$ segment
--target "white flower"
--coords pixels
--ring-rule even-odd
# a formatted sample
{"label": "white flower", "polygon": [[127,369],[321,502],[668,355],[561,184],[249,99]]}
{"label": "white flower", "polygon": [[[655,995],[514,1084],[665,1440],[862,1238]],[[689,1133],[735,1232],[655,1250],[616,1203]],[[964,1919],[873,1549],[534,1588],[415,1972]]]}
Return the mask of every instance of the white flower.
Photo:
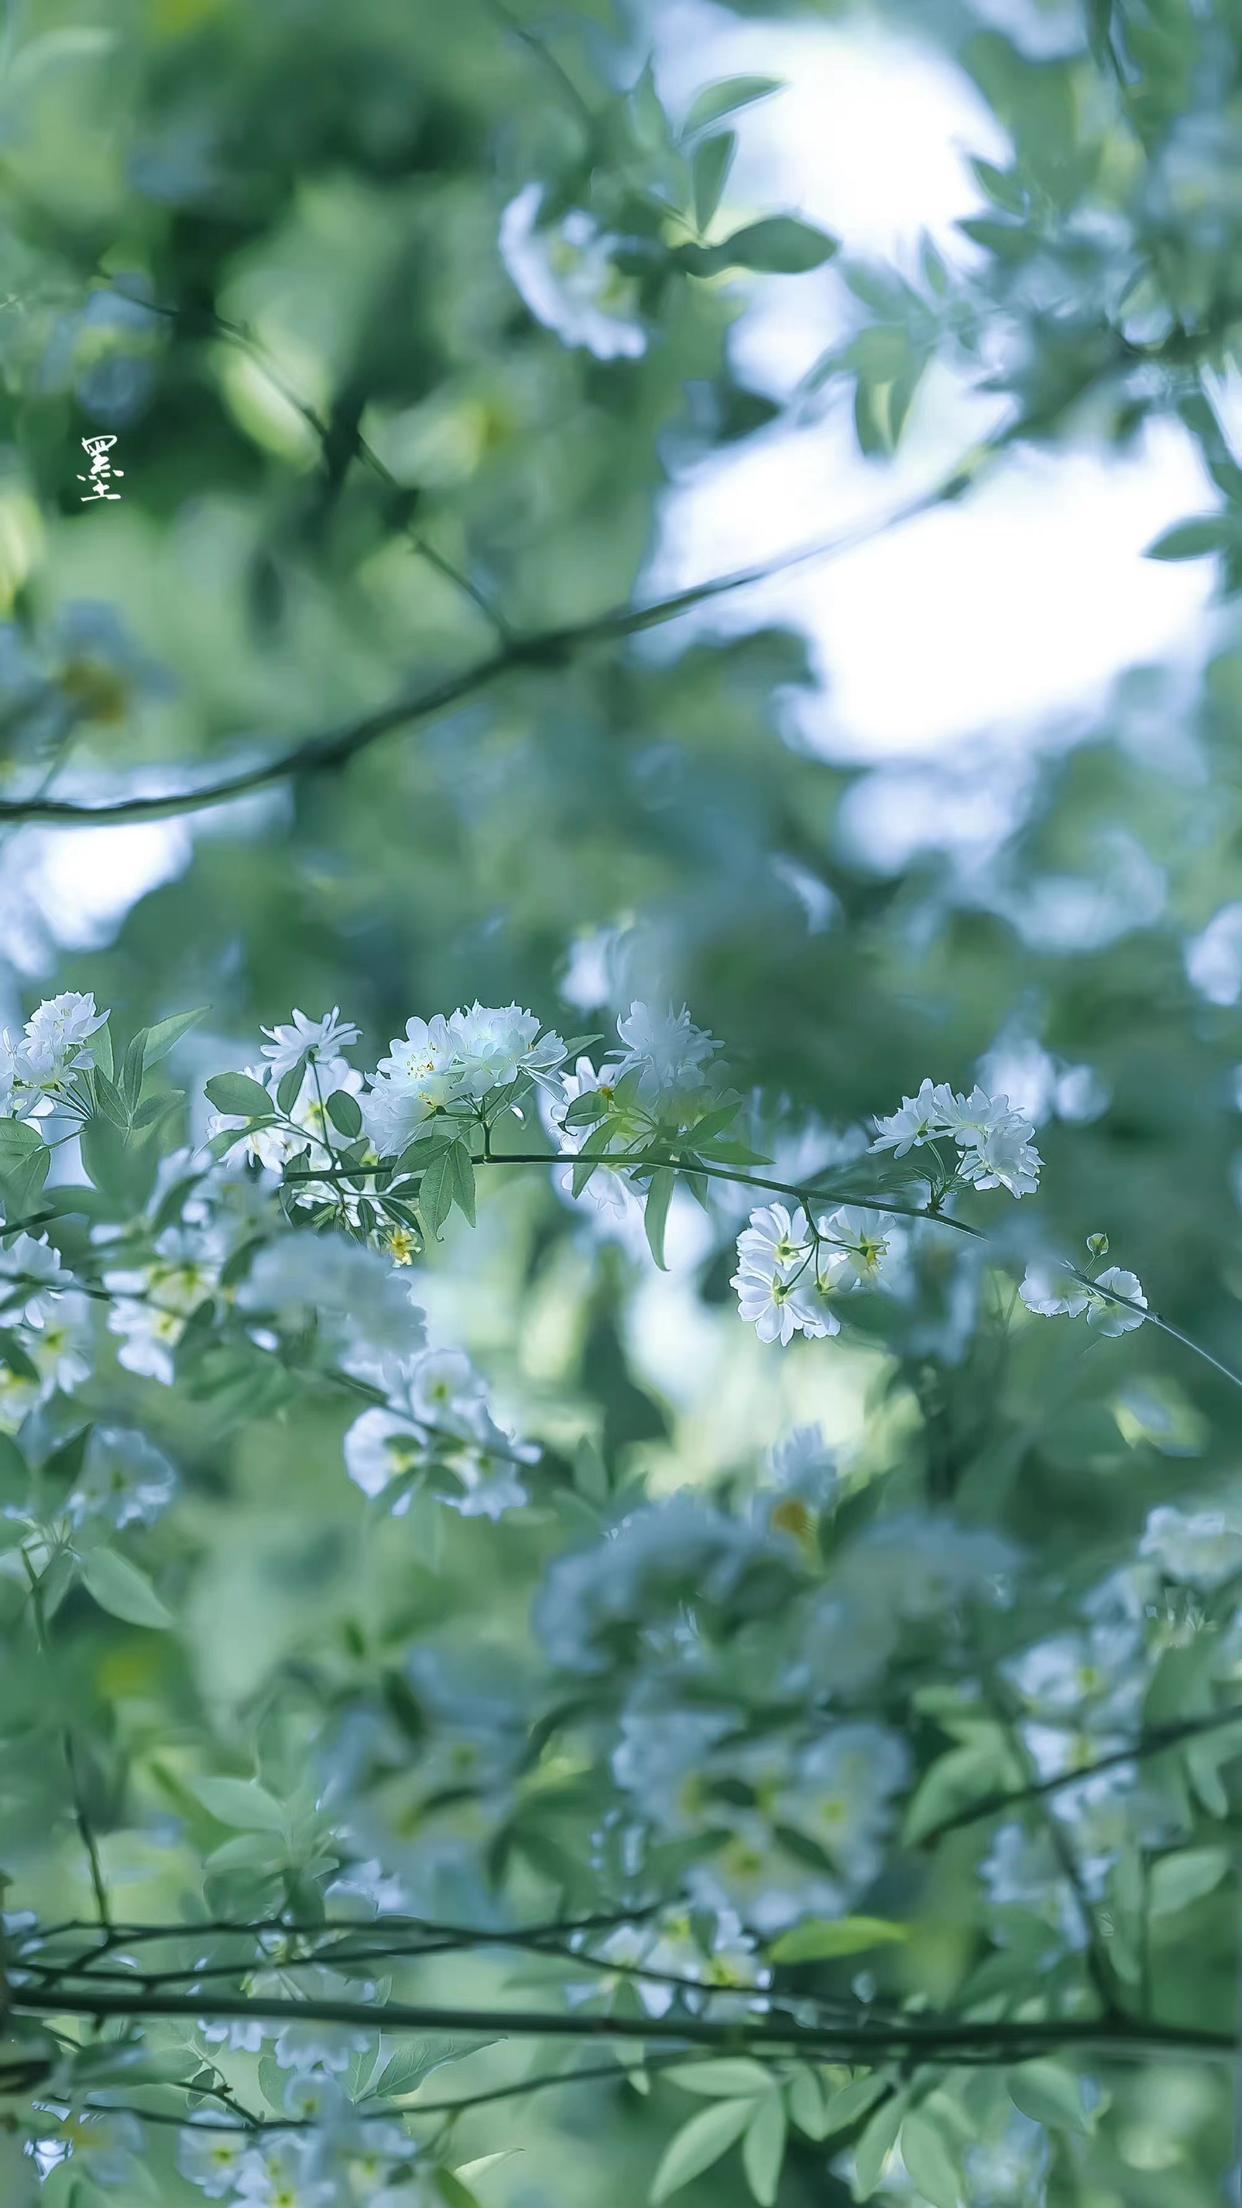
{"label": "white flower", "polygon": [[[62,1281],[62,1263],[59,1252],[50,1245],[45,1234],[37,1239],[22,1231],[14,1241],[0,1250],[0,1303],[8,1320],[19,1318],[32,1327],[41,1328],[53,1301],[67,1282]],[[10,1301],[10,1291],[16,1302]]]}
{"label": "white flower", "polygon": [[739,1313],[743,1321],[754,1325],[759,1339],[767,1344],[777,1340],[786,1347],[800,1324],[792,1288],[783,1275],[743,1271],[733,1276],[731,1284],[738,1292]]}
{"label": "white flower", "polygon": [[1218,1511],[1184,1512],[1172,1506],[1160,1506],[1149,1513],[1139,1553],[1154,1560],[1166,1577],[1207,1590],[1215,1587],[1242,1570],[1242,1527],[1236,1519]]}
{"label": "white flower", "polygon": [[737,1253],[740,1270],[763,1278],[788,1277],[789,1271],[805,1257],[812,1241],[806,1212],[799,1206],[791,1213],[784,1204],[776,1203],[752,1210],[748,1225],[737,1238]]}
{"label": "white flower", "polygon": [[537,1016],[514,1003],[505,1008],[485,1008],[477,1002],[470,1008],[456,1010],[447,1022],[458,1056],[462,1082],[466,1093],[477,1101],[493,1089],[508,1085],[524,1073],[536,1079],[560,1065],[565,1055],[563,1041],[552,1032],[540,1038]]}
{"label": "white flower", "polygon": [[925,1077],[915,1098],[903,1097],[899,1110],[888,1117],[876,1119],[877,1136],[870,1146],[872,1150],[891,1149],[898,1159],[949,1128],[946,1116],[950,1093],[945,1084],[935,1085],[929,1077]]}
{"label": "white flower", "polygon": [[443,1015],[435,1015],[430,1022],[413,1016],[407,1023],[406,1037],[393,1039],[388,1056],[380,1059],[372,1085],[361,1101],[364,1129],[379,1157],[399,1155],[425,1120],[460,1099],[465,1081],[457,1041]]}
{"label": "white flower", "polygon": [[1062,1315],[1078,1316],[1087,1308],[1089,1293],[1087,1286],[1079,1281],[1063,1266],[1048,1260],[1036,1260],[1029,1264],[1019,1291],[1022,1303],[1034,1313],[1047,1316]]}
{"label": "white flower", "polygon": [[178,2134],[177,2159],[181,2174],[204,2193],[208,2199],[218,2200],[234,2193],[249,2146],[249,2135],[235,2125],[232,2133],[215,2127],[208,2129],[204,2120],[192,2117]]}
{"label": "white flower", "polygon": [[292,1024],[260,1029],[271,1040],[262,1047],[262,1055],[270,1061],[270,1078],[276,1082],[295,1066],[304,1053],[311,1052],[316,1059],[338,1056],[343,1049],[359,1040],[360,1030],[353,1023],[341,1020],[339,1007],[334,1007],[317,1021],[312,1021],[296,1007],[292,1014]]}
{"label": "white flower", "polygon": [[106,1024],[110,1013],[97,1011],[93,993],[66,992],[42,1002],[26,1024],[24,1044],[21,1048],[22,1076],[33,1085],[47,1088],[59,1084],[66,1072],[93,1065],[93,1056],[88,1038]]}
{"label": "white flower", "polygon": [[[565,1125],[567,1107],[583,1095],[597,1093],[605,1103],[611,1103],[616,1069],[597,1070],[587,1056],[578,1057],[573,1073],[560,1072],[562,1097],[545,1106],[545,1121],[562,1154],[575,1157],[589,1140],[596,1142],[598,1130],[592,1127]],[[634,1189],[623,1173],[606,1165],[596,1165],[582,1193],[602,1213],[619,1222],[640,1219],[642,1208]],[[572,1197],[573,1170],[562,1176],[561,1186]],[[636,1120],[636,1132],[642,1123]]]}
{"label": "white flower", "polygon": [[460,1432],[469,1431],[469,1415],[482,1403],[485,1391],[483,1382],[463,1352],[449,1350],[431,1350],[414,1360],[409,1371],[408,1402],[413,1416],[433,1426],[453,1428]]}
{"label": "white flower", "polygon": [[[1133,1272],[1117,1267],[1110,1267],[1097,1276],[1086,1319],[1101,1334],[1113,1337],[1134,1329],[1142,1324],[1147,1302],[1139,1281]],[[1099,1290],[1111,1290],[1117,1296],[1127,1299],[1127,1303],[1140,1305],[1143,1310],[1134,1310],[1098,1294]]]}
{"label": "white flower", "polygon": [[939,1136],[949,1136],[962,1153],[957,1168],[962,1179],[983,1190],[1004,1185],[1016,1198],[1035,1190],[1042,1161],[1032,1142],[1033,1124],[1010,1106],[1007,1096],[992,1097],[977,1085],[966,1097],[925,1077],[915,1098],[904,1097],[898,1113],[876,1121],[878,1132],[872,1150],[891,1149],[897,1157]]}
{"label": "white flower", "polygon": [[[979,1131],[965,1148],[958,1167],[962,1177],[982,1191],[1002,1185],[1017,1199],[1036,1190],[1042,1162],[1041,1155],[1029,1139],[1033,1126],[1017,1114],[1013,1114]],[[954,1138],[961,1144],[963,1138],[960,1134]]]}
{"label": "white flower", "polygon": [[[370,1498],[381,1494],[391,1482],[425,1463],[427,1454],[422,1438],[412,1429],[408,1419],[378,1406],[365,1410],[344,1435],[343,1451],[348,1477]],[[397,1501],[395,1514],[400,1515],[408,1506],[408,1493]]]}
{"label": "white flower", "polygon": [[171,1500],[177,1481],[172,1465],[163,1453],[139,1431],[95,1428],[88,1443],[85,1468],[67,1505],[74,1522],[98,1516],[119,1529],[133,1522],[152,1524]]}
{"label": "white flower", "polygon": [[854,1207],[839,1207],[820,1222],[820,1229],[831,1245],[826,1270],[832,1285],[839,1288],[873,1287],[878,1284],[881,1269],[889,1250],[888,1232],[885,1217],[880,1212]]}
{"label": "white flower", "polygon": [[721,1047],[717,1041],[693,1023],[685,1006],[675,1015],[670,1007],[661,1013],[641,1002],[632,1003],[627,1014],[617,1020],[617,1033],[624,1047],[611,1074],[615,1080],[637,1070],[639,1095],[649,1102],[659,1101],[665,1095],[703,1086],[705,1065]]}
{"label": "white flower", "polygon": [[647,347],[646,333],[637,318],[635,285],[616,270],[610,255],[617,241],[602,233],[587,212],[574,208],[553,225],[536,226],[545,191],[537,182],[525,186],[505,208],[500,225],[500,251],[510,275],[532,314],[571,346],[585,346],[600,358],[639,357]]}

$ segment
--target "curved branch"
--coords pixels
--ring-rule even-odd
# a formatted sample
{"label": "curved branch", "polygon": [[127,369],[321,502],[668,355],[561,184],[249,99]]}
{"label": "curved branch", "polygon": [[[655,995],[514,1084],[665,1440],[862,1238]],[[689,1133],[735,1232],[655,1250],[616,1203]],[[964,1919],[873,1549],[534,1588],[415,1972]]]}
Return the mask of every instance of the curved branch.
{"label": "curved branch", "polygon": [[77,2015],[99,2022],[112,2018],[251,2019],[278,2023],[319,2022],[375,2031],[427,2031],[499,2034],[528,2038],[617,2039],[724,2048],[734,2053],[799,2049],[832,2053],[843,2059],[866,2062],[885,2055],[912,2056],[925,2061],[954,2061],[974,2054],[1005,2065],[1053,2049],[1071,2048],[1130,2057],[1159,2052],[1233,2059],[1237,2041],[1230,2031],[1113,2016],[1012,2022],[955,2018],[931,2021],[912,2018],[855,2025],[750,2023],[704,2017],[656,2018],[536,2010],[472,2009],[418,2004],[249,1996],[229,2000],[151,1993],[49,1996],[14,1987],[7,1998],[12,2013],[43,2017]]}
{"label": "curved branch", "polygon": [[[383,736],[430,719],[482,692],[501,677],[526,667],[558,665],[592,645],[617,642],[709,602],[813,562],[848,551],[960,495],[978,471],[979,462],[960,466],[933,488],[880,518],[795,549],[766,562],[713,578],[642,606],[616,608],[577,624],[514,637],[495,653],[417,693],[403,692],[371,713],[301,740],[263,760],[211,782],[180,791],[125,797],[97,804],[43,796],[0,802],[0,822],[84,827],[163,819],[214,807],[248,796],[286,778],[338,769]],[[1001,450],[998,440],[984,453]]]}

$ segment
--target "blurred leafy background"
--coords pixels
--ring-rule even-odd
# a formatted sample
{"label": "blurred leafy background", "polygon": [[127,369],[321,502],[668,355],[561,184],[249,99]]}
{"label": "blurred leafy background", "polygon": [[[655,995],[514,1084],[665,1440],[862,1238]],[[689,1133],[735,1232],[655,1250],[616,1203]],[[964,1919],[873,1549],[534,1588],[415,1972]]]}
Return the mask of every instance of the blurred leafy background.
{"label": "blurred leafy background", "polygon": [[[1182,0],[707,7],[376,0],[10,0],[0,61],[0,736],[4,1017],[65,986],[144,1019],[209,1002],[186,1063],[211,1072],[290,1006],[343,1006],[378,1050],[412,1012],[517,998],[563,1029],[605,1027],[635,994],[672,998],[725,1041],[735,1078],[842,1135],[930,1073],[964,1087],[977,1075],[1029,1106],[1047,1162],[1038,1233],[1072,1248],[1100,1228],[1164,1314],[1226,1361],[1238,1362],[1242,935],[1238,750],[1242,480],[1230,442],[1239,407],[1238,13]],[[866,1475],[934,1482],[1060,1562],[1106,1563],[1158,1501],[1229,1494],[1240,1440],[1236,1390],[1165,1338],[1093,1346],[1013,1320],[992,1276],[955,1270],[895,1326],[774,1358],[736,1326],[723,1246],[688,1204],[673,1217],[667,1278],[625,1236],[606,1243],[536,1178],[490,1194],[479,1232],[431,1255],[424,1299],[442,1337],[466,1344],[531,1429],[568,1453],[586,1435],[657,1494],[687,1481],[748,1483],[774,1438],[813,1417]],[[365,1566],[342,1533],[339,1432],[295,1402],[221,1434],[206,1408],[131,1385],[193,1472],[189,1664],[209,1701],[238,1706],[314,1640],[337,1644],[399,1587],[415,1633],[500,1634],[538,1531],[448,1529],[425,1564],[387,1527]],[[636,349],[605,357],[538,316],[501,241],[505,211],[533,184],[613,237]],[[511,2203],[621,2201],[650,2173],[648,2114],[637,2101],[600,2142],[589,2109],[531,2105]],[[1215,2198],[1220,2125],[1196,2132],[1199,2080],[1185,2071],[1176,2108],[1132,2107],[1121,2158],[1058,2199],[1195,2207]],[[803,189],[813,132],[844,132],[861,56],[890,162],[909,116],[911,162],[885,249],[847,225],[870,182]],[[111,1652],[82,1635],[81,1695],[157,1766],[187,1688],[143,1648]],[[810,541],[875,530],[916,550],[885,568],[864,548],[623,635],[593,621]],[[455,706],[264,781],[262,764],[490,661],[505,664]],[[773,214],[834,233],[831,259],[778,239],[743,265],[714,247]],[[82,503],[81,439],[115,434],[119,500]],[[948,735],[953,664],[979,656],[993,677]],[[868,708],[865,669],[838,685],[856,621],[889,683]],[[785,145],[780,117],[805,76],[823,95],[819,118]],[[183,793],[259,768],[255,791],[200,810]],[[1084,567],[1080,542],[1124,489],[1121,531]],[[1000,1255],[1020,1263],[1037,1236],[1025,1205],[1007,1218]],[[789,2170],[789,2200],[832,2198],[813,2155]],[[918,156],[954,139],[951,190],[932,161],[929,236]],[[711,80],[761,72],[774,87],[690,103]],[[1087,670],[1067,696],[1039,685],[1062,658]],[[58,803],[117,815],[67,826]],[[702,2183],[741,2200],[733,2170]]]}

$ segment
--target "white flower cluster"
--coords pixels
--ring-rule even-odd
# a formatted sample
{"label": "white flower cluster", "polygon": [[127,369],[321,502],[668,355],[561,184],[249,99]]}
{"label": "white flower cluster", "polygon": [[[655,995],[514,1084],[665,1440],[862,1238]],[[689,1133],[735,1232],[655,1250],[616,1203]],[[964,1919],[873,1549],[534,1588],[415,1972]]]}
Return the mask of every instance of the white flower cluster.
{"label": "white flower cluster", "polygon": [[554,1032],[542,1033],[536,1016],[515,1003],[501,1009],[475,1005],[427,1020],[415,1017],[408,1020],[404,1037],[392,1040],[389,1055],[381,1059],[362,1101],[363,1127],[379,1157],[398,1156],[430,1116],[454,1108],[478,1106],[490,1093],[522,1080],[546,1082],[565,1057],[564,1043]]}
{"label": "white flower cluster", "polygon": [[6,1029],[0,1037],[0,1115],[30,1118],[46,1110],[73,1072],[90,1067],[94,1062],[90,1039],[106,1024],[110,1013],[97,1011],[92,993],[65,992],[41,1003],[15,1040]]}
{"label": "white flower cluster", "polygon": [[[1135,1273],[1112,1265],[1097,1274],[1093,1282],[1060,1262],[1036,1259],[1028,1267],[1020,1288],[1021,1299],[1027,1309],[1041,1316],[1086,1316],[1087,1323],[1103,1336],[1119,1336],[1142,1325],[1147,1300]],[[1102,1236],[1088,1237],[1088,1248],[1093,1254],[1108,1247]]]}
{"label": "white flower cluster", "polygon": [[754,1210],[737,1243],[738,1269],[731,1283],[738,1292],[740,1317],[754,1325],[760,1340],[788,1345],[796,1331],[814,1338],[837,1334],[841,1324],[831,1300],[843,1293],[883,1285],[883,1270],[890,1253],[891,1233],[881,1213],[842,1205],[812,1224],[801,1205],[791,1213],[784,1204],[777,1203]]}
{"label": "white flower cluster", "polygon": [[505,208],[500,224],[500,251],[510,275],[532,315],[572,347],[584,346],[600,358],[638,357],[646,350],[647,334],[637,315],[637,286],[616,268],[612,257],[619,241],[603,233],[585,209],[572,209],[557,222],[541,225],[538,220],[545,194],[541,184],[527,184]]}
{"label": "white flower cluster", "polygon": [[1042,1160],[1031,1141],[1034,1125],[1010,1106],[1007,1096],[991,1097],[977,1085],[966,1097],[925,1077],[915,1097],[904,1097],[897,1113],[876,1120],[877,1134],[871,1146],[874,1151],[889,1150],[898,1158],[942,1138],[953,1142],[960,1154],[956,1162],[956,1178],[983,1191],[1003,1185],[1016,1199],[1036,1190]]}
{"label": "white flower cluster", "polygon": [[365,1410],[344,1437],[345,1464],[350,1477],[368,1498],[388,1494],[394,1516],[407,1511],[420,1476],[447,1471],[454,1484],[436,1492],[463,1516],[497,1518],[528,1500],[520,1475],[523,1468],[539,1460],[536,1446],[520,1441],[494,1421],[486,1401],[483,1381],[462,1352],[432,1350],[409,1360],[389,1375],[389,1406]]}

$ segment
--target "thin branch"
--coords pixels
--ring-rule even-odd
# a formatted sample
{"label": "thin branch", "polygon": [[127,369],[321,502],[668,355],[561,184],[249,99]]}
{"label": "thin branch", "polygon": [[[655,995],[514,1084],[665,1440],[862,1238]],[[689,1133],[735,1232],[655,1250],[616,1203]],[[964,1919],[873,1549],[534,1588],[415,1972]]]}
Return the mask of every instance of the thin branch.
{"label": "thin branch", "polygon": [[9,1992],[12,2012],[41,2017],[77,2015],[99,2022],[120,2018],[247,2019],[279,2023],[320,2022],[381,2032],[411,2031],[501,2035],[532,2038],[613,2039],[724,2048],[734,2053],[804,2049],[867,2063],[882,2053],[955,2060],[974,2051],[983,2059],[1007,2064],[1051,2049],[1072,2048],[1129,2056],[1160,2052],[1229,2059],[1237,2052],[1231,2031],[1124,2018],[1009,2021],[912,2018],[853,2026],[748,2022],[699,2017],[675,2019],[557,2011],[456,2008],[430,2005],[250,1995],[233,2000],[203,1999],[190,1995],[75,1993],[57,1998],[18,1987]]}
{"label": "thin branch", "polygon": [[514,637],[497,652],[421,691],[401,693],[372,712],[297,741],[267,759],[196,787],[158,794],[125,797],[96,804],[43,796],[0,802],[0,824],[19,821],[85,827],[125,821],[166,819],[232,802],[292,776],[337,770],[384,736],[434,718],[484,691],[501,677],[527,667],[560,665],[591,645],[616,643],[725,595],[759,584],[796,568],[849,551],[959,495],[977,471],[960,468],[934,488],[875,520],[792,550],[765,563],[730,572],[643,605],[618,607],[578,624]]}
{"label": "thin branch", "polygon": [[929,1847],[948,1834],[1071,1787],[1096,1774],[1163,1753],[1185,1741],[1242,1721],[1242,1706],[1170,1723],[1142,1734],[1133,1741],[1075,1768],[1012,1790],[998,1789],[935,1823],[923,1836],[920,1844]]}
{"label": "thin branch", "polygon": [[[60,1738],[77,1830],[86,1856],[100,1925],[106,1934],[111,1930],[110,1905],[97,1844],[87,1809],[73,1730],[66,1721],[60,1728]],[[24,1546],[19,1553],[30,1589],[31,1609],[37,1643],[57,1694],[40,1578]]]}

